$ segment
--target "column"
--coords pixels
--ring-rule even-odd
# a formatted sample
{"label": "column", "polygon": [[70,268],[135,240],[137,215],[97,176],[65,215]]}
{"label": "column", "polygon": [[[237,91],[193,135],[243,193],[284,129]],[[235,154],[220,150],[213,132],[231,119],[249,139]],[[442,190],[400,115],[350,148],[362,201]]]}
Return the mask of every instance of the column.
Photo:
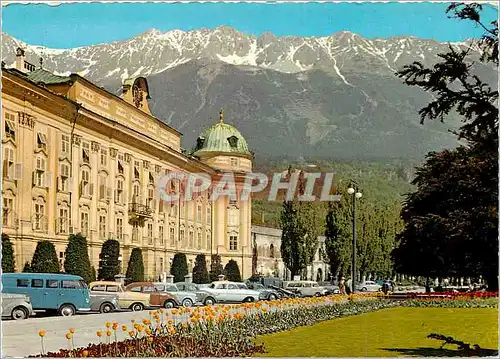
{"label": "column", "polygon": [[226,220],[226,196],[221,196],[217,198],[214,204],[215,213],[212,213],[212,216],[215,216],[214,230],[213,234],[214,248],[214,254],[218,253],[220,254],[226,251],[226,237],[227,237],[225,224]]}
{"label": "column", "polygon": [[[99,218],[98,209],[99,187],[98,171],[99,167],[99,156],[100,144],[92,140],[91,145],[90,163],[91,169],[91,182],[93,185],[93,191],[91,199],[91,205],[89,217],[89,221],[90,243],[99,243]],[[93,248],[92,244],[89,248]]]}
{"label": "column", "polygon": [[116,237],[116,220],[115,199],[116,179],[117,163],[116,159],[117,153],[117,149],[111,147],[108,149],[109,157],[108,167],[109,173],[109,182],[108,184],[110,189],[111,195],[109,207],[108,224],[109,232],[112,232]]}
{"label": "column", "polygon": [[80,148],[81,140],[81,136],[73,134],[72,139],[72,144],[71,173],[71,186],[70,190],[71,194],[71,224],[74,229],[74,233],[76,233],[80,230],[79,207],[79,185],[80,181],[79,160],[81,155]]}

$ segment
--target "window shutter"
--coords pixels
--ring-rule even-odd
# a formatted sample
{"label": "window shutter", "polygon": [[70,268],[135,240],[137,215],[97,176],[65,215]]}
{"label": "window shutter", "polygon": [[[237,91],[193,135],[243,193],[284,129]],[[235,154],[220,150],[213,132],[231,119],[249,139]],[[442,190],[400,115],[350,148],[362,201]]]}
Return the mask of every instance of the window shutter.
{"label": "window shutter", "polygon": [[93,196],[94,185],[93,183],[89,183],[89,196]]}
{"label": "window shutter", "polygon": [[118,191],[116,188],[114,191],[114,202],[117,203],[118,203]]}
{"label": "window shutter", "polygon": [[8,161],[4,159],[3,162],[3,169],[2,167],[3,178],[8,178]]}
{"label": "window shutter", "polygon": [[62,188],[61,177],[58,176],[56,182],[57,180],[57,191],[60,192]]}
{"label": "window shutter", "polygon": [[99,187],[99,199],[104,199],[105,197],[105,186],[102,184],[100,184]]}
{"label": "window shutter", "polygon": [[48,172],[44,173],[44,187],[49,188],[51,187],[52,183],[52,174],[51,172]]}
{"label": "window shutter", "polygon": [[15,170],[14,179],[16,180],[20,180],[22,179],[23,169],[23,164],[21,163],[16,163],[15,166]]}
{"label": "window shutter", "polygon": [[106,189],[106,198],[108,201],[111,197],[111,189],[112,188],[108,187]]}

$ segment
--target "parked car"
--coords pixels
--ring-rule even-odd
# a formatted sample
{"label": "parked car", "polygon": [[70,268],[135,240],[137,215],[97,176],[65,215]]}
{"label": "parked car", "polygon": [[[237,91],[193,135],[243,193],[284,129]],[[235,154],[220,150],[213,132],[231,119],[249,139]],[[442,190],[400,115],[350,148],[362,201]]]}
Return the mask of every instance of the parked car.
{"label": "parked car", "polygon": [[179,290],[188,292],[196,294],[197,302],[206,305],[215,305],[216,301],[213,295],[204,289],[209,288],[210,284],[206,285],[202,284],[197,284],[185,282],[178,282],[174,283]]}
{"label": "parked car", "polygon": [[291,281],[285,283],[285,289],[294,292],[298,295],[302,297],[306,297],[321,296],[326,294],[325,288],[321,287],[317,282],[313,281]]}
{"label": "parked car", "polygon": [[323,282],[325,283],[317,283],[325,289],[325,295],[338,294],[340,294],[340,287],[337,285],[332,284],[328,282]]}
{"label": "parked car", "polygon": [[118,297],[115,293],[99,292],[95,291],[90,293],[90,297],[91,307],[91,311],[103,313],[109,313],[120,309]]}
{"label": "parked car", "polygon": [[361,291],[366,292],[376,292],[381,290],[382,286],[377,283],[374,281],[363,281],[365,282],[356,285],[356,288]]}
{"label": "parked car", "polygon": [[[271,288],[267,288],[263,285],[259,283],[253,282],[247,282],[246,285],[242,283],[247,289],[249,289],[257,291],[260,293],[259,299],[262,300],[275,300],[281,298],[281,294],[277,291]],[[244,288],[239,283],[239,285],[243,290]]]}
{"label": "parked car", "polygon": [[30,297],[26,295],[22,294],[14,294],[2,293],[1,297],[2,305],[2,318],[10,318],[14,320],[21,320],[29,318],[29,316],[33,315],[33,309],[31,303]]}
{"label": "parked car", "polygon": [[90,292],[83,278],[74,275],[64,274],[34,273],[4,273],[1,278],[3,291],[4,293],[23,294],[30,298],[33,310],[43,310],[57,313],[63,316],[71,316],[80,311],[90,311]]}
{"label": "parked car", "polygon": [[166,292],[161,292],[155,288],[154,283],[150,282],[136,282],[130,284],[125,287],[125,290],[131,292],[146,294],[150,296],[150,306],[157,307],[172,308],[181,306],[177,298]]}
{"label": "parked car", "polygon": [[124,287],[120,283],[111,281],[94,281],[96,282],[91,282],[89,286],[91,291],[99,294],[102,293],[113,293],[117,295],[120,308],[125,309],[130,309],[134,311],[141,311],[145,308],[150,306],[150,295],[148,294],[134,292],[130,292],[126,291]]}
{"label": "parked car", "polygon": [[175,284],[171,283],[154,283],[155,288],[160,292],[165,292],[176,298],[181,305],[185,307],[192,307],[193,305],[198,303],[197,297],[195,293],[184,291],[179,289]]}
{"label": "parked car", "polygon": [[216,281],[211,284],[206,290],[214,296],[217,302],[230,303],[254,302],[259,300],[260,293],[256,291],[247,289],[243,289],[239,288],[237,283],[233,282],[225,281]]}

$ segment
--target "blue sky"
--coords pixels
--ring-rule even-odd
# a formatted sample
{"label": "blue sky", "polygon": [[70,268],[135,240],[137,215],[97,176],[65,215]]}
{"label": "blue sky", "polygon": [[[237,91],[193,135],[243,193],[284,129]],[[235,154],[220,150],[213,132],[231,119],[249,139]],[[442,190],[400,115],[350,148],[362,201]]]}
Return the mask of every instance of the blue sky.
{"label": "blue sky", "polygon": [[[447,3],[429,3],[420,3],[242,3],[77,3],[54,6],[43,4],[13,4],[2,7],[2,21],[3,31],[29,44],[46,46],[54,48],[67,48],[126,39],[153,28],[163,31],[174,29],[187,30],[202,28],[214,28],[220,25],[228,25],[246,33],[258,35],[268,30],[278,36],[286,35],[309,36],[326,36],[338,31],[352,31],[368,38],[407,35],[442,41],[460,41],[467,38],[480,36],[483,32],[469,22],[448,19],[445,10]],[[490,21],[497,17],[498,9],[490,5],[486,5],[485,17]]]}

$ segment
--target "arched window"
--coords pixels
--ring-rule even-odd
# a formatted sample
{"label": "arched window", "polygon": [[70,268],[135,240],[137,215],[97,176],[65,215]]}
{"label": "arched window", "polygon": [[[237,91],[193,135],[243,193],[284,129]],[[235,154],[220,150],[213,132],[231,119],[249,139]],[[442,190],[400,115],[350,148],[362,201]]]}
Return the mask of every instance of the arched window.
{"label": "arched window", "polygon": [[202,204],[198,203],[200,204],[197,204],[197,220],[198,222],[202,222]]}
{"label": "arched window", "polygon": [[99,200],[105,200],[109,198],[108,188],[107,183],[107,174],[105,173],[100,173],[99,176]]}
{"label": "arched window", "polygon": [[33,230],[38,231],[46,231],[47,229],[47,219],[45,215],[46,207],[46,202],[44,198],[42,197],[38,197],[38,198],[34,203],[33,226]]}
{"label": "arched window", "polygon": [[81,196],[88,197],[92,195],[91,190],[90,176],[90,172],[88,169],[84,168],[81,172],[80,190]]}
{"label": "arched window", "polygon": [[124,202],[124,180],[121,178],[117,178],[115,193],[115,203],[119,204],[123,204]]}
{"label": "arched window", "polygon": [[274,258],[275,256],[274,250],[274,246],[272,243],[269,248],[269,256],[270,258]]}

